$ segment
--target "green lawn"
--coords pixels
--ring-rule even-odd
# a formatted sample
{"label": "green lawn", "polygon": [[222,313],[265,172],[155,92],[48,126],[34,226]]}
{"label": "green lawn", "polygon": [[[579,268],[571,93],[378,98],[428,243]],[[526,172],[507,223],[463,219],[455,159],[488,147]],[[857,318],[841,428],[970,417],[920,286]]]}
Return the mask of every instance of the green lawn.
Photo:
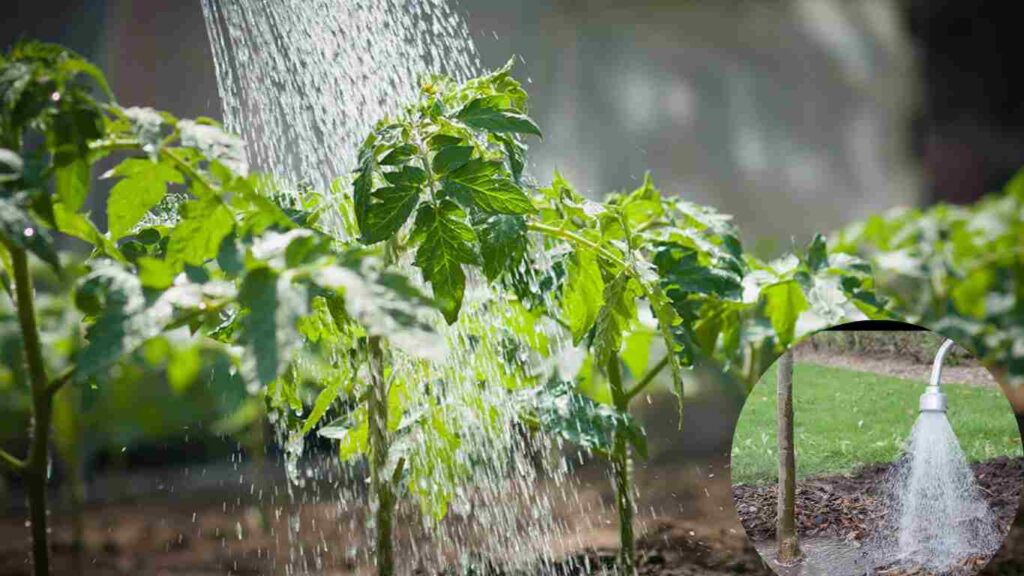
{"label": "green lawn", "polygon": [[[925,382],[797,362],[794,371],[794,413],[798,477],[848,473],[863,465],[895,460],[917,417],[918,398],[924,389]],[[999,390],[950,384],[942,386],[949,399],[949,418],[969,459],[982,460],[1004,455],[1021,456],[1021,442],[1016,422],[1008,402]],[[738,423],[732,449],[732,478],[735,483],[775,481],[777,477],[775,369],[771,369],[760,381],[747,400]]]}

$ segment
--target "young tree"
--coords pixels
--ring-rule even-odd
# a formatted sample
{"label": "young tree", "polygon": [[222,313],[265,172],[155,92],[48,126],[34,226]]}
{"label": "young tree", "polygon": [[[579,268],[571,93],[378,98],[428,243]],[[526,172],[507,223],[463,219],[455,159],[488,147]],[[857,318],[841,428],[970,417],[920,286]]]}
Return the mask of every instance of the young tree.
{"label": "young tree", "polygon": [[779,461],[777,505],[777,559],[780,564],[789,565],[796,563],[801,558],[801,554],[795,522],[795,495],[796,483],[795,450],[793,434],[794,426],[793,398],[792,394],[793,380],[793,352],[788,350],[778,358],[777,379],[777,434]]}

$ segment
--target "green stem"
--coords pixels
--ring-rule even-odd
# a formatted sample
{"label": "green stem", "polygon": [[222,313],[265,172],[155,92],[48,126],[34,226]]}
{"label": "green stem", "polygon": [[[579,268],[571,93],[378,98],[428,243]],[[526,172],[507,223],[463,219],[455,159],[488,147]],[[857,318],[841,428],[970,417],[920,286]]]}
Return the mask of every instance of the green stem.
{"label": "green stem", "polygon": [[604,258],[624,268],[627,266],[622,258],[597,243],[571,231],[537,222],[528,221],[527,226],[528,230],[540,233],[550,237],[558,238],[592,249]]}
{"label": "green stem", "polygon": [[4,469],[13,474],[18,475],[23,474],[26,465],[24,461],[12,455],[0,447],[0,464]]}
{"label": "green stem", "polygon": [[48,394],[54,395],[68,382],[72,379],[76,371],[74,365],[67,368],[49,382],[46,387]]}
{"label": "green stem", "polygon": [[625,393],[627,400],[631,400],[648,386],[654,379],[668,364],[669,360],[669,356],[667,355],[646,373],[641,380]]}
{"label": "green stem", "polygon": [[213,184],[197,171],[180,156],[172,150],[164,148],[159,152],[173,161],[182,172],[186,174],[189,178],[199,182],[208,190],[215,191],[218,189]]}
{"label": "green stem", "polygon": [[[217,190],[215,186],[174,151],[168,148],[161,148],[159,152],[169,159],[184,173],[190,178],[199,182],[205,187],[210,190]],[[114,138],[116,139],[100,140],[90,143],[90,150],[97,151],[134,150],[141,149],[142,145],[140,141],[134,138]]]}
{"label": "green stem", "polygon": [[[632,493],[630,448],[626,435],[617,431],[614,437],[613,447],[611,455],[612,472],[619,518],[620,548],[619,565],[623,574],[630,576],[636,574],[635,555],[635,538],[633,528],[634,505]],[[612,355],[606,366],[613,403],[616,410],[622,417],[629,414],[629,399],[623,387],[620,359],[617,355]]]}
{"label": "green stem", "polygon": [[46,486],[48,462],[48,445],[52,407],[52,397],[47,388],[48,384],[35,314],[33,288],[25,249],[11,246],[10,250],[14,273],[18,315],[32,392],[32,416],[31,443],[24,471],[28,492],[33,550],[34,575],[47,576],[49,572],[49,560],[47,536],[46,497]]}
{"label": "green stem", "polygon": [[392,576],[394,571],[393,515],[395,500],[390,477],[385,474],[389,453],[389,438],[387,424],[387,407],[388,387],[384,372],[384,356],[380,336],[370,336],[368,340],[371,382],[368,411],[368,437],[371,479],[370,485],[371,497],[375,499],[374,505],[376,536],[376,561],[379,576]]}

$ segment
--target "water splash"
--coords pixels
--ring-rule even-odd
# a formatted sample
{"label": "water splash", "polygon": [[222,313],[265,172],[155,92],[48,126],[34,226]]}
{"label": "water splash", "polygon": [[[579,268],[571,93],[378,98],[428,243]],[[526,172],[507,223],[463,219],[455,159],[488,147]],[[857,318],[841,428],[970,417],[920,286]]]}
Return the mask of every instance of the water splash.
{"label": "water splash", "polygon": [[[350,218],[345,216],[346,188],[332,183],[355,167],[357,147],[376,121],[395,112],[419,94],[419,77],[440,72],[461,82],[480,73],[478,57],[464,20],[443,0],[283,0],[279,2],[236,0],[202,0],[228,130],[244,136],[248,165],[275,178],[277,193],[295,195],[299,189],[312,187],[336,213],[328,214],[327,231],[343,241],[354,237]],[[414,400],[408,411],[439,419],[432,427],[415,431],[403,440],[408,455],[426,454],[398,514],[422,519],[420,523],[403,524],[397,533],[402,563],[436,571],[485,561],[524,569],[554,555],[556,543],[570,531],[553,513],[558,504],[578,505],[571,475],[555,440],[525,436],[519,421],[516,377],[558,368],[529,351],[521,335],[510,334],[499,304],[511,298],[471,273],[459,322],[450,327],[438,316],[435,328],[449,352],[442,362],[426,363],[391,347],[392,371]],[[370,546],[323,541],[315,547],[303,546],[301,534],[321,533],[302,507],[335,502],[340,513],[366,503],[365,465],[344,466],[339,472],[336,459],[302,455],[310,446],[287,432],[284,418],[276,418],[277,440],[284,448],[290,502],[286,561],[289,572],[303,573],[342,557],[370,563]],[[538,325],[534,334],[549,340],[553,359],[569,345],[562,330],[552,323]],[[432,518],[431,498],[446,490],[447,519],[439,524]],[[440,450],[450,450],[451,466],[436,466],[427,461]],[[351,516],[349,532],[369,534],[368,521]],[[550,291],[540,290],[538,277],[527,279],[533,292],[552,299]],[[408,255],[396,266],[418,278]],[[458,442],[449,442],[438,430],[457,430]]]}
{"label": "water splash", "polygon": [[375,123],[417,96],[419,78],[430,73],[444,73],[461,82],[479,73],[479,57],[463,19],[443,0],[283,0],[277,1],[201,0],[211,43],[226,127],[246,140],[249,165],[293,185],[306,182],[321,190],[327,190],[331,181],[354,168],[356,147]]}
{"label": "water splash", "polygon": [[879,565],[909,565],[920,566],[940,574],[956,571],[963,561],[975,557],[988,557],[995,553],[1002,539],[994,517],[983,496],[946,415],[940,412],[921,412],[906,447],[905,454],[893,469],[887,481],[890,514],[875,545]]}

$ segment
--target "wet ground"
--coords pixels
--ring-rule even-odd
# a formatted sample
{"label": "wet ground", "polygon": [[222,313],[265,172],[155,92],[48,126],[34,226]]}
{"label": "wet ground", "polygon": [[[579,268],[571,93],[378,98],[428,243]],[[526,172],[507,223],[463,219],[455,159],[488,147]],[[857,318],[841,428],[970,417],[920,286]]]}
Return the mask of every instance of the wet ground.
{"label": "wet ground", "polygon": [[[875,526],[884,519],[887,511],[879,493],[889,466],[881,465],[867,468],[848,476],[812,478],[799,482],[797,492],[797,526],[805,561],[792,567],[780,566],[775,560],[775,543],[776,485],[738,485],[732,489],[742,524],[761,554],[781,576],[860,576],[866,574],[885,576],[933,576],[918,567],[896,566],[875,567],[864,551],[863,544]],[[1004,545],[983,574],[1024,574],[1024,532],[1018,519],[1013,529],[1024,478],[1024,459],[999,458],[973,465],[975,476],[1004,533],[1009,532]],[[987,563],[988,558],[968,558],[954,576],[977,574]]]}

